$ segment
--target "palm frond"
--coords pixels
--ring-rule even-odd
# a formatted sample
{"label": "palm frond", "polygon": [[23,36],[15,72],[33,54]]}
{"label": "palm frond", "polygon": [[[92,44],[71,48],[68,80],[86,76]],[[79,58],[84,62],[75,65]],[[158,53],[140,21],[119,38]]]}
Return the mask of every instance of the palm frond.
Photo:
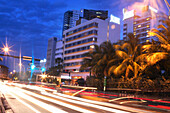
{"label": "palm frond", "polygon": [[125,59],[129,57],[129,56],[126,52],[118,50],[116,52],[116,56],[117,54],[119,58],[120,57],[123,59]]}
{"label": "palm frond", "polygon": [[159,41],[166,44],[168,44],[168,41],[162,36],[154,32],[149,32],[147,33],[151,36],[155,36],[159,38],[157,39],[161,40]]}
{"label": "palm frond", "polygon": [[164,52],[157,52],[155,53],[150,54],[152,55],[147,56],[147,61],[150,65],[154,65],[155,64],[161,60],[167,58],[168,58],[169,54],[168,56],[168,53]]}
{"label": "palm frond", "polygon": [[161,24],[160,26],[159,24],[157,28],[159,29],[162,28],[166,30],[168,33],[168,30],[165,26]]}

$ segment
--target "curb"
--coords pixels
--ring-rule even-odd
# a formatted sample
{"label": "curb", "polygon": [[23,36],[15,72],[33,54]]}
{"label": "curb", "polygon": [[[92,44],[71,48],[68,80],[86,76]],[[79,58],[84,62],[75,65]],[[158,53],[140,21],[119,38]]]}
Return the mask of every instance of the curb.
{"label": "curb", "polygon": [[12,109],[9,105],[4,95],[0,92],[0,112],[5,113],[14,113]]}

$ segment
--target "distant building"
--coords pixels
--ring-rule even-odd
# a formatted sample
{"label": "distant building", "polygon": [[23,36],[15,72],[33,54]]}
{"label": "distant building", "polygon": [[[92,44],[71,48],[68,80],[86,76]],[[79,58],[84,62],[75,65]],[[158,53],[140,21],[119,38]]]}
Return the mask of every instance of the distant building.
{"label": "distant building", "polygon": [[85,9],[81,9],[80,15],[80,19],[76,21],[76,25],[78,25],[84,22],[84,20],[91,20],[95,18],[98,18],[104,20],[108,18],[108,11],[104,10],[93,10]]}
{"label": "distant building", "polygon": [[47,54],[47,56],[46,60],[47,58],[46,65],[47,70],[48,69],[54,66],[55,66],[55,54],[56,46],[57,38],[55,37],[51,38],[48,40]]}
{"label": "distant building", "polygon": [[76,20],[78,20],[80,15],[80,11],[78,10],[71,10],[73,11],[68,11],[64,13],[63,27],[63,31],[73,27],[76,26]]}
{"label": "distant building", "polygon": [[[58,64],[58,61],[57,60],[59,59],[63,60],[63,42],[64,41],[60,40],[56,42],[56,46],[55,55],[55,66],[59,65]],[[62,63],[61,61],[60,63]]]}
{"label": "distant building", "polygon": [[8,67],[3,65],[0,65],[0,78],[7,78],[8,76]]}
{"label": "distant building", "polygon": [[77,25],[81,24],[80,18],[81,20],[82,18],[88,20],[90,20],[96,18],[102,19],[104,20],[108,18],[108,11],[102,10],[92,10],[86,9],[83,9],[79,10],[71,10],[64,13],[63,27],[63,31],[67,30],[68,29],[76,26]]}
{"label": "distant building", "polygon": [[81,12],[81,17],[88,20],[93,20],[91,19],[98,18],[104,20],[108,18],[108,11],[104,10],[92,10],[86,9],[82,9]]}
{"label": "distant building", "polygon": [[[95,18],[91,20],[85,21],[82,23],[74,27],[64,31],[63,34],[63,39],[64,43],[63,47],[64,51],[63,53],[64,61],[64,69],[66,72],[70,72],[70,76],[72,77],[73,82],[73,84],[77,77],[78,78],[82,78],[86,79],[86,76],[89,76],[90,73],[89,70],[86,70],[80,71],[80,66],[81,68],[83,58],[85,57],[83,54],[88,52],[89,51],[94,48],[94,45],[98,45],[105,41],[107,41],[107,34],[109,31],[109,40],[111,40],[113,42],[117,42],[120,38],[120,19],[119,19],[116,17],[115,16],[116,19],[113,18],[112,22],[111,23],[109,19],[106,20]],[[109,25],[109,29],[108,31],[108,27]],[[111,16],[114,17],[113,15]],[[118,19],[118,21],[116,20],[117,19]]]}
{"label": "distant building", "polygon": [[123,9],[124,16],[123,19],[123,39],[126,40],[127,38],[127,34],[130,33],[134,33],[135,36],[139,36],[139,38],[141,42],[142,44],[142,42],[151,41],[151,39],[157,40],[157,38],[156,37],[152,37],[148,35],[148,32],[153,28],[157,28],[158,25],[162,24],[162,19],[163,21],[166,17],[167,19],[167,15],[163,14],[165,13],[160,12],[152,7],[150,6],[146,6],[144,7],[143,8],[143,9],[141,13],[137,14],[135,10],[128,11],[127,9]]}

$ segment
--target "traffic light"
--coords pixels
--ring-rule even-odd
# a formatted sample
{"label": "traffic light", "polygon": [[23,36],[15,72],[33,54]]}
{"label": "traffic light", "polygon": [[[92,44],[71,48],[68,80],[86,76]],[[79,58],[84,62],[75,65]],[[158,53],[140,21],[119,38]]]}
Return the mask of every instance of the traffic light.
{"label": "traffic light", "polygon": [[35,69],[35,65],[33,63],[31,66],[31,70],[34,70]]}
{"label": "traffic light", "polygon": [[41,70],[43,72],[45,72],[46,68],[44,67],[42,67]]}

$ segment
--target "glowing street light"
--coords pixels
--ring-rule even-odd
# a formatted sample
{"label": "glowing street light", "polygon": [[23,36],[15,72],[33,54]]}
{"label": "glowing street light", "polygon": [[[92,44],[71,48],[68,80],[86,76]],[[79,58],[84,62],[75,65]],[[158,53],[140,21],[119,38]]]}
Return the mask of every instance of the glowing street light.
{"label": "glowing street light", "polygon": [[22,63],[19,63],[19,66],[22,66]]}
{"label": "glowing street light", "polygon": [[5,44],[3,44],[3,48],[0,48],[2,52],[6,53],[4,54],[9,54],[10,51],[13,51],[9,49],[13,46],[11,46],[9,47],[7,43],[7,39]]}
{"label": "glowing street light", "polygon": [[9,50],[8,46],[7,48],[6,46],[4,49],[4,52],[8,52]]}

